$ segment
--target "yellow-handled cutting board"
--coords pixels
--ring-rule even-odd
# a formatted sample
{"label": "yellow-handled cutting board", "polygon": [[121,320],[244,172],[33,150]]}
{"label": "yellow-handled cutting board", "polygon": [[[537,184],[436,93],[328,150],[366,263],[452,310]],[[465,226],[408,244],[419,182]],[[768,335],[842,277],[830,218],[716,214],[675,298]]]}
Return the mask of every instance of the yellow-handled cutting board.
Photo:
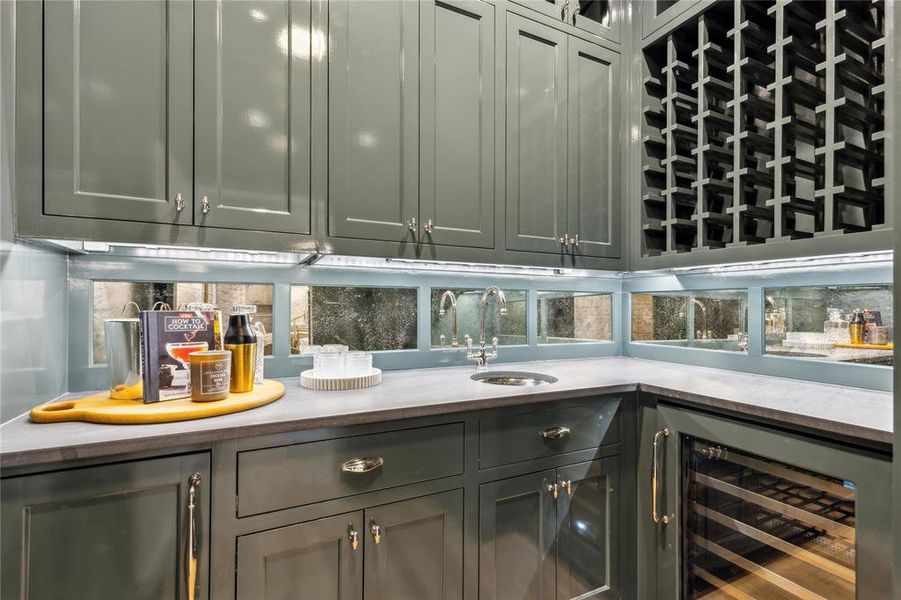
{"label": "yellow-handled cutting board", "polygon": [[146,404],[139,400],[111,399],[107,392],[73,400],[43,404],[31,410],[30,417],[33,422],[42,423],[73,421],[80,421],[109,424],[150,424],[190,420],[222,415],[252,409],[272,402],[284,396],[285,388],[281,382],[266,379],[262,384],[257,384],[251,392],[230,394],[224,401],[194,402],[188,398]]}

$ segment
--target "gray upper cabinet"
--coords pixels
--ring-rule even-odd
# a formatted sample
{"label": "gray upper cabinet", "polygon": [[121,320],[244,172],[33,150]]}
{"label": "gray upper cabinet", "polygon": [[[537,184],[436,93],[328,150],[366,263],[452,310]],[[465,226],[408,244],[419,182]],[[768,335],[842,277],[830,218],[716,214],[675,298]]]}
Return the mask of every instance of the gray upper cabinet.
{"label": "gray upper cabinet", "polygon": [[555,552],[556,524],[555,501],[547,487],[555,482],[555,471],[551,470],[480,485],[479,568],[479,598],[487,600],[554,600],[556,593]]}
{"label": "gray upper cabinet", "polygon": [[419,181],[419,112],[418,108],[419,70],[419,2],[331,0],[329,4],[328,117],[328,236],[402,242],[416,242]]}
{"label": "gray upper cabinet", "polygon": [[625,7],[620,0],[512,0],[513,3],[529,8],[574,28],[609,40],[617,44],[621,41],[620,26],[621,15],[616,11],[624,11]]}
{"label": "gray upper cabinet", "polygon": [[193,12],[191,3],[156,0],[129,2],[64,0],[44,4],[43,60],[44,108],[43,113],[44,214],[159,223],[191,223],[192,179],[192,44]]}
{"label": "gray upper cabinet", "polygon": [[[2,503],[2,580],[0,598],[18,598],[115,600],[124,597],[146,600],[208,598],[209,530],[209,457],[204,453],[167,458],[139,461],[4,479]],[[195,494],[194,523],[192,529],[189,508],[189,479],[197,472],[202,480]],[[196,554],[192,555],[189,536],[194,529]],[[196,595],[190,595],[187,589],[194,578]]]}
{"label": "gray upper cabinet", "polygon": [[365,525],[367,529],[365,541],[365,600],[415,599],[420,600],[450,600],[461,599],[463,595],[463,490],[454,490],[365,510]]}
{"label": "gray upper cabinet", "polygon": [[620,107],[620,54],[573,37],[569,37],[568,44],[569,117],[568,122],[568,191],[567,232],[571,238],[578,236],[571,245],[573,253],[599,257],[618,257],[621,253],[620,222],[622,155]]}
{"label": "gray upper cabinet", "polygon": [[457,2],[430,1],[421,3],[420,178],[419,232],[421,241],[434,244],[494,248],[495,123],[495,7],[479,0],[466,0]]}
{"label": "gray upper cabinet", "polygon": [[195,5],[195,80],[195,184],[194,223],[205,226],[310,234],[311,157],[311,61],[324,58],[325,35],[311,28],[312,1],[284,0],[269,2],[199,0]]}
{"label": "gray upper cabinet", "polygon": [[565,233],[566,219],[567,86],[567,37],[565,33],[511,13],[507,13],[506,204],[506,249],[546,252],[562,252],[562,244],[557,240]]}
{"label": "gray upper cabinet", "polygon": [[237,543],[237,600],[295,600],[299,599],[320,600],[361,600],[363,593],[363,512],[360,511],[239,537]]}
{"label": "gray upper cabinet", "polygon": [[619,221],[621,196],[620,155],[621,126],[619,93],[620,75],[620,54],[513,14],[508,14],[507,49],[507,182],[506,245],[508,249],[616,258],[621,255]]}

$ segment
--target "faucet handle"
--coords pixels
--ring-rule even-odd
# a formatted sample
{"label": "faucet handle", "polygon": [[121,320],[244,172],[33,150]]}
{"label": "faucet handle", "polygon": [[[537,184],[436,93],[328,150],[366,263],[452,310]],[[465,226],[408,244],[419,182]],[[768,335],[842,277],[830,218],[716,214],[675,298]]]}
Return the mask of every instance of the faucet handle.
{"label": "faucet handle", "polygon": [[469,334],[465,334],[464,339],[467,350],[470,354],[472,351],[473,345],[473,341],[470,335]]}
{"label": "faucet handle", "polygon": [[498,339],[495,335],[495,337],[493,337],[491,341],[492,347],[491,358],[496,358],[498,355]]}
{"label": "faucet handle", "polygon": [[442,333],[439,337],[439,345],[443,350],[446,346],[446,336]]}

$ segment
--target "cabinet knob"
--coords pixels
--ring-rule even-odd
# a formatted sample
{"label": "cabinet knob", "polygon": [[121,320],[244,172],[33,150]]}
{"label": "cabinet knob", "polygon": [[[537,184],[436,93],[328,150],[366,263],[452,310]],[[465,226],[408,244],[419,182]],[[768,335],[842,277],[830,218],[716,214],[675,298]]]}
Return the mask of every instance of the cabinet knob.
{"label": "cabinet knob", "polygon": [[185,206],[185,201],[184,203],[183,197],[181,193],[177,193],[175,199],[175,208],[178,213],[182,212]]}
{"label": "cabinet knob", "polygon": [[210,209],[210,204],[207,196],[203,196],[201,202],[201,212],[205,215],[209,213]]}
{"label": "cabinet knob", "polygon": [[350,542],[352,550],[357,550],[359,543],[359,535],[357,531],[353,529],[353,525],[348,525],[348,538]]}
{"label": "cabinet knob", "polygon": [[580,239],[578,234],[576,234],[571,240],[572,245],[578,248]]}
{"label": "cabinet knob", "polygon": [[425,232],[430,235],[433,233],[434,226],[432,218],[428,219],[424,227]]}
{"label": "cabinet knob", "polygon": [[559,488],[557,483],[552,483],[554,484],[547,484],[547,491],[551,494],[554,499],[557,499],[559,494]]}
{"label": "cabinet knob", "polygon": [[566,491],[567,495],[572,496],[572,481],[570,480],[564,480],[560,482],[560,488]]}
{"label": "cabinet knob", "polygon": [[417,221],[415,217],[413,217],[408,221],[407,226],[408,228],[414,235],[415,236],[417,228]]}
{"label": "cabinet knob", "polygon": [[381,540],[381,529],[379,525],[373,521],[370,524],[370,531],[373,537],[374,543],[379,544]]}

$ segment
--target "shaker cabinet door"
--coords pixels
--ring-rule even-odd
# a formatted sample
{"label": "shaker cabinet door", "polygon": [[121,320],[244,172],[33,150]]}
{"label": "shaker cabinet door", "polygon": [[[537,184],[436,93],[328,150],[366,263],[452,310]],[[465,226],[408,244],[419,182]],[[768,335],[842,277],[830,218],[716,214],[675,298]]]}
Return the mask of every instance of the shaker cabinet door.
{"label": "shaker cabinet door", "polygon": [[415,599],[420,600],[453,600],[462,598],[463,576],[463,536],[462,529],[463,507],[463,490],[454,490],[368,509],[365,513],[366,540],[365,583],[365,600]]}
{"label": "shaker cabinet door", "polygon": [[567,231],[571,237],[578,235],[578,243],[571,246],[572,252],[582,255],[617,258],[621,255],[620,247],[621,157],[623,153],[620,132],[620,54],[571,36],[568,42],[568,103],[568,222]]}
{"label": "shaker cabinet door", "polygon": [[621,525],[619,494],[620,460],[618,456],[606,458],[559,468],[557,475],[562,488],[558,504],[558,563],[557,568],[558,600],[594,598],[608,600],[619,599],[619,559],[621,552],[619,545],[619,529]]}
{"label": "shaker cabinet door", "polygon": [[237,544],[237,600],[361,600],[363,593],[363,513],[360,511],[239,537]]}
{"label": "shaker cabinet door", "polygon": [[[2,503],[2,573],[0,597],[7,599],[17,598],[118,600],[124,596],[137,600],[208,598],[210,463],[206,453],[175,457],[123,463],[4,479]],[[195,497],[196,574],[192,578],[189,509],[189,478],[197,472],[202,478]],[[188,593],[191,579],[195,580],[195,594]]]}
{"label": "shaker cabinet door", "polygon": [[420,216],[419,231],[423,243],[488,248],[494,248],[495,177],[495,7],[480,0],[446,1],[431,0],[421,3],[421,63]]}
{"label": "shaker cabinet door", "polygon": [[567,95],[567,38],[566,33],[507,12],[506,178],[506,249],[545,252],[562,252],[563,248],[558,239],[566,233]]}
{"label": "shaker cabinet door", "polygon": [[556,527],[556,501],[547,487],[555,483],[555,470],[546,471],[480,485],[480,507],[479,598],[486,600],[554,600],[556,592],[555,553]]}
{"label": "shaker cabinet door", "polygon": [[386,0],[333,0],[328,3],[329,22],[328,49],[328,236],[407,242],[417,242],[419,143],[418,91],[419,87],[419,2]]}
{"label": "shaker cabinet door", "polygon": [[201,226],[310,234],[311,100],[311,62],[323,59],[324,38],[311,28],[312,1],[306,0],[283,0],[264,2],[241,0],[218,1],[198,0],[195,4],[195,184],[194,223]]}
{"label": "shaker cabinet door", "polygon": [[191,3],[156,0],[121,2],[105,0],[62,0],[44,3],[43,53],[44,214],[130,221],[191,224],[192,180],[192,46],[193,12]]}

